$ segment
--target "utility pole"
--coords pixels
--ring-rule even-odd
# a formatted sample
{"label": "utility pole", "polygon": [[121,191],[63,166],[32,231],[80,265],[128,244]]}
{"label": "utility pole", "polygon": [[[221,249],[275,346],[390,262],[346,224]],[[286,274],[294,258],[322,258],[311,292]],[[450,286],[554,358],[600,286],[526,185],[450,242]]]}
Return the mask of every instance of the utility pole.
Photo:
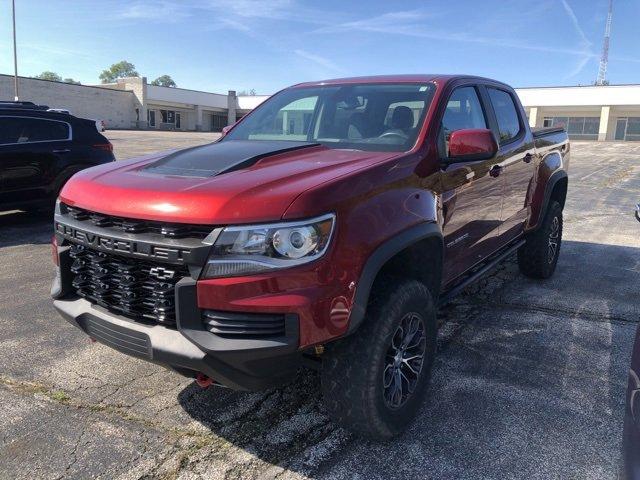
{"label": "utility pole", "polygon": [[18,80],[17,57],[16,34],[15,11],[15,0],[12,0],[13,34],[13,39],[14,61],[14,99],[16,102],[19,101]]}
{"label": "utility pole", "polygon": [[605,30],[601,60],[600,60],[598,76],[596,81],[596,85],[608,85],[609,83],[606,77],[607,70],[608,64],[608,58],[610,38],[612,17],[612,4],[613,0],[610,0],[608,13]]}

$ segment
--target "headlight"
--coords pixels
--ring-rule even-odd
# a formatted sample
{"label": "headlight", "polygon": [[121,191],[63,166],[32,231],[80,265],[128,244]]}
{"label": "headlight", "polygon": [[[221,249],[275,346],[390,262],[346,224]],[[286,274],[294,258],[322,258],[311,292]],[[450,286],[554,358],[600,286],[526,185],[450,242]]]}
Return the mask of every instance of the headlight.
{"label": "headlight", "polygon": [[260,273],[271,270],[285,268],[310,262],[322,256],[327,249],[334,227],[335,215],[328,214],[311,220],[264,225],[242,226],[224,228],[215,241],[203,275],[204,278],[214,278],[246,275]]}

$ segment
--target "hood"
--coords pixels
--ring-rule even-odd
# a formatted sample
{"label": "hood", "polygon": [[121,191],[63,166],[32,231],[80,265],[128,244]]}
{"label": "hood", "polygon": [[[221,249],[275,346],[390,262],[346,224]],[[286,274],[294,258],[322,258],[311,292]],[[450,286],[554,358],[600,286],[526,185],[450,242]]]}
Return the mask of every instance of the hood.
{"label": "hood", "polygon": [[60,197],[66,204],[114,216],[193,224],[220,224],[266,222],[280,219],[295,198],[308,189],[383,160],[398,156],[398,152],[371,152],[331,149],[321,145],[303,142],[228,140],[193,148],[107,164],[85,170],[75,175],[63,188]]}

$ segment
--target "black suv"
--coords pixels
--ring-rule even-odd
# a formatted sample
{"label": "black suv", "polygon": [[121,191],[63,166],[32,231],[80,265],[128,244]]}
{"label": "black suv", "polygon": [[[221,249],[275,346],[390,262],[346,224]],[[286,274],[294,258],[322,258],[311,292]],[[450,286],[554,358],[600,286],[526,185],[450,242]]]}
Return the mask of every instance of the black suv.
{"label": "black suv", "polygon": [[74,174],[83,169],[115,160],[111,143],[98,131],[94,120],[78,118],[66,113],[47,111],[48,107],[27,102],[0,102],[0,210],[17,209],[30,210],[47,209],[53,205],[60,190],[66,181]]}

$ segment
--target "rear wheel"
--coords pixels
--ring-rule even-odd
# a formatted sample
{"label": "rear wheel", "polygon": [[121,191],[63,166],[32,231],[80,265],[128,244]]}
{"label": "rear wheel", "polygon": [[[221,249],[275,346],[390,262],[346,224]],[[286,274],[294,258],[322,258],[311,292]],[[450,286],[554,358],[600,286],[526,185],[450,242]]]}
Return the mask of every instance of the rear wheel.
{"label": "rear wheel", "polygon": [[526,243],[518,251],[518,264],[522,273],[532,278],[545,279],[551,277],[555,270],[557,263],[561,246],[563,221],[562,212],[562,208],[559,202],[552,200],[549,205],[548,210],[541,226],[526,238]]}
{"label": "rear wheel", "polygon": [[327,352],[323,365],[322,386],[325,405],[331,417],[344,427],[371,438],[378,439],[389,438],[400,433],[413,418],[422,401],[429,379],[436,348],[436,325],[435,308],[430,294],[426,286],[415,280],[390,279],[386,283],[391,286],[377,290],[373,295],[376,300],[369,306],[364,324],[355,334],[333,345]]}
{"label": "rear wheel", "polygon": [[52,188],[53,193],[50,198],[39,203],[37,205],[24,207],[23,210],[29,213],[52,216],[54,213],[56,201],[57,200],[62,189],[68,180],[76,173],[82,170],[82,168],[71,167],[59,175],[58,179]]}

